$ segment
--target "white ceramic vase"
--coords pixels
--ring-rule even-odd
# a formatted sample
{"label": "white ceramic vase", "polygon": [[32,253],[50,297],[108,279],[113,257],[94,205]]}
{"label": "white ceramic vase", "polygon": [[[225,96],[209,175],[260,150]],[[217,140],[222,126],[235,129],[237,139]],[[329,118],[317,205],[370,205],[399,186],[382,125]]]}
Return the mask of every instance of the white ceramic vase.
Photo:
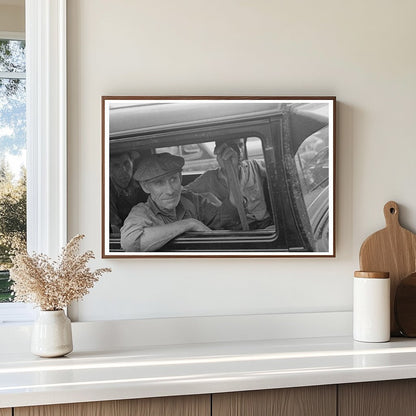
{"label": "white ceramic vase", "polygon": [[38,319],[35,322],[33,328],[31,344],[31,351],[32,353],[41,357],[58,357],[63,356],[69,353],[73,350],[72,335],[71,322],[62,309],[57,311],[40,311]]}

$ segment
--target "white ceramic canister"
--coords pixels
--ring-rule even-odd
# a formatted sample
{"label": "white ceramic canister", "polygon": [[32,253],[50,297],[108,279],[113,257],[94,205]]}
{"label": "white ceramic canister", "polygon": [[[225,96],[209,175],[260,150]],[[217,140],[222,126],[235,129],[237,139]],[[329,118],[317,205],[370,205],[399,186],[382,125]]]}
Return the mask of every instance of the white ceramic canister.
{"label": "white ceramic canister", "polygon": [[373,272],[357,271],[354,273],[353,296],[353,337],[355,341],[370,342],[386,342],[390,340],[390,284],[389,273],[385,272]]}

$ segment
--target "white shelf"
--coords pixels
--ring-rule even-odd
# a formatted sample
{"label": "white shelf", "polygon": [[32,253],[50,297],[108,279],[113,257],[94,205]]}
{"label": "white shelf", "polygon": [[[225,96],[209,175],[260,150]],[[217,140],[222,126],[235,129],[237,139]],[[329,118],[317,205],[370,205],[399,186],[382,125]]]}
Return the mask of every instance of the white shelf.
{"label": "white shelf", "polygon": [[254,341],[213,342],[196,344],[155,346],[143,345],[138,347],[112,350],[76,351],[65,358],[55,359],[39,359],[28,353],[15,353],[11,352],[0,354],[0,408],[5,407],[136,398],[163,396],[197,394],[290,387],[411,378],[416,377],[416,340],[397,338],[388,343],[368,344],[355,342],[349,337],[327,337],[320,338]]}

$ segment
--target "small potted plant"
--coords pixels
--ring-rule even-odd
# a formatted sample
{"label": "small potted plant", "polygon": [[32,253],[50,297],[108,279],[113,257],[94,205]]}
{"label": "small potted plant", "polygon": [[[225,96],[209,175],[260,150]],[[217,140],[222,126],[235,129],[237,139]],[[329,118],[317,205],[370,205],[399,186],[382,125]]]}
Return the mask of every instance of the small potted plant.
{"label": "small potted plant", "polygon": [[63,309],[69,305],[72,301],[80,299],[86,295],[103,273],[112,270],[108,268],[103,268],[92,271],[87,266],[88,261],[94,257],[93,251],[88,251],[79,255],[79,244],[84,235],[76,235],[63,249],[57,261],[54,261],[44,254],[35,254],[29,255],[26,250],[16,253],[13,259],[13,266],[10,271],[10,278],[13,282],[14,302],[25,302],[32,303],[40,309],[38,318],[34,324],[32,335],[31,352],[42,357],[56,357],[66,355],[72,351],[72,338],[71,323]]}

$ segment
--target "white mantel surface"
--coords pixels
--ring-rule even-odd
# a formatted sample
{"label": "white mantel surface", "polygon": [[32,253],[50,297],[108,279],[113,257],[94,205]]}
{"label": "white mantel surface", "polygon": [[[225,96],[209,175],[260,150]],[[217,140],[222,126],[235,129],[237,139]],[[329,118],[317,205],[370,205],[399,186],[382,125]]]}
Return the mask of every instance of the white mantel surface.
{"label": "white mantel surface", "polygon": [[387,343],[371,344],[355,342],[349,337],[321,337],[321,338],[215,342],[194,344],[154,346],[147,345],[107,350],[104,344],[100,350],[75,351],[67,357],[55,359],[42,359],[23,352],[9,352],[0,354],[0,408],[4,407],[150,397],[264,389],[410,378],[416,377],[416,339],[396,338]]}

